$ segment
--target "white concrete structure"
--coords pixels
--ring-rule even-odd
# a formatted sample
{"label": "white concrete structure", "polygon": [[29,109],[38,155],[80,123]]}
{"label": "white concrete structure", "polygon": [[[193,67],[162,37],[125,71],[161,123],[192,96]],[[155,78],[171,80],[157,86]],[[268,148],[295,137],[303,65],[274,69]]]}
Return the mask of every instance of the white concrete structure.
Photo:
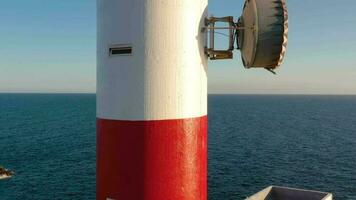
{"label": "white concrete structure", "polygon": [[247,200],[332,200],[333,198],[332,194],[330,193],[315,191],[307,190],[295,189],[286,187],[270,186],[246,199]]}
{"label": "white concrete structure", "polygon": [[97,67],[97,199],[164,200],[168,199],[183,200],[207,200],[207,57],[204,52],[206,39],[203,31],[204,21],[207,16],[207,0],[98,0]]}
{"label": "white concrete structure", "polygon": [[[102,119],[135,120],[181,119],[205,116],[207,112],[207,58],[204,52],[205,34],[200,31],[204,24],[204,19],[207,15],[207,0],[108,0],[98,0],[98,42],[97,49],[98,53],[97,64],[97,116]],[[132,54],[110,55],[109,49],[113,47],[132,47]]]}

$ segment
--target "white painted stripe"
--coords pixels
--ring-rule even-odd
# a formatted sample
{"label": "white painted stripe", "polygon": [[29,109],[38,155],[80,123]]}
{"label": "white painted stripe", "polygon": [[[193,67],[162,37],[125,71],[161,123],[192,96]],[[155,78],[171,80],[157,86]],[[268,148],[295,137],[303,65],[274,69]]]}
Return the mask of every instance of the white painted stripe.
{"label": "white painted stripe", "polygon": [[[190,118],[203,116],[207,114],[207,58],[204,53],[205,35],[201,31],[207,12],[207,0],[113,0],[99,0],[98,9],[97,96],[97,117],[105,119],[132,120],[153,120]],[[132,44],[132,55],[118,56],[109,56],[109,47],[123,44]]]}

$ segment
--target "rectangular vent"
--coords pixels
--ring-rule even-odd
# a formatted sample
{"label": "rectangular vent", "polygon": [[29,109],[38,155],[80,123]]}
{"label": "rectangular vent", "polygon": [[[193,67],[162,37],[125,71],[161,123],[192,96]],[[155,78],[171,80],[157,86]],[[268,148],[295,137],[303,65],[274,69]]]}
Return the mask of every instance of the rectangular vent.
{"label": "rectangular vent", "polygon": [[109,48],[110,56],[121,55],[131,55],[132,53],[132,47],[130,46],[117,46]]}

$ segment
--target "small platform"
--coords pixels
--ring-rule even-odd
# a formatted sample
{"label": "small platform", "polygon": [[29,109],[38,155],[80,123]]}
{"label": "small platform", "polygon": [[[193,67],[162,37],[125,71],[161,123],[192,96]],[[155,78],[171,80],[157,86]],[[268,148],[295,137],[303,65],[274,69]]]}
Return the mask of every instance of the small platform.
{"label": "small platform", "polygon": [[270,186],[248,198],[245,200],[332,200],[333,198],[332,194],[330,193],[315,191],[308,190],[296,189],[291,188],[274,186]]}

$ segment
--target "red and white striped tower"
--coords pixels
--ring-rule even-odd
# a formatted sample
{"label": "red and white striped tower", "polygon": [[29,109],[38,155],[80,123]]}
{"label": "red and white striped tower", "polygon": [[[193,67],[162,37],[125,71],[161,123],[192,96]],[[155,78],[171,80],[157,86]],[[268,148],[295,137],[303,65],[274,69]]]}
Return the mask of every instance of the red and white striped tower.
{"label": "red and white striped tower", "polygon": [[207,196],[207,58],[204,53],[205,39],[205,34],[201,32],[207,12],[207,0],[98,0],[97,101],[97,199],[152,200],[206,200]]}

